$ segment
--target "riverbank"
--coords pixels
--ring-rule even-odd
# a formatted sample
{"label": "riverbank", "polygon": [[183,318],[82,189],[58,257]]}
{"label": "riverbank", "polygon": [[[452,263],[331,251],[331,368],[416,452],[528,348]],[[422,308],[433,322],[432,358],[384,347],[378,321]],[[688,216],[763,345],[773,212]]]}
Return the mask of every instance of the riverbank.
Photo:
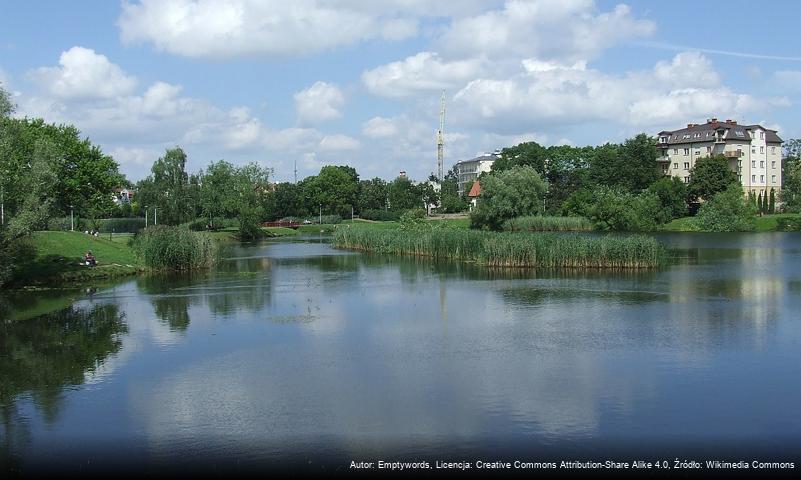
{"label": "riverbank", "polygon": [[[780,214],[772,214],[754,217],[755,228],[753,232],[790,231],[781,228],[781,220],[788,220],[796,222],[801,222],[801,214],[786,213]],[[678,232],[706,232],[700,228],[695,221],[695,217],[683,217],[674,220],[662,226],[659,231]]]}

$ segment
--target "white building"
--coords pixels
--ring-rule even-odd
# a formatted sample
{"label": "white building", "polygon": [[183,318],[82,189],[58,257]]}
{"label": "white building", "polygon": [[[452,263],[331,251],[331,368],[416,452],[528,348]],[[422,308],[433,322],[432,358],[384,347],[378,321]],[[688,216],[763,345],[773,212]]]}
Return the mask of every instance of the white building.
{"label": "white building", "polygon": [[490,153],[484,153],[483,155],[467,160],[463,160],[456,163],[455,167],[457,175],[458,195],[463,195],[469,191],[475,181],[481,173],[490,172],[494,162],[500,155],[500,150]]}
{"label": "white building", "polygon": [[775,131],[758,125],[741,125],[732,119],[719,122],[715,117],[702,124],[688,124],[686,128],[674,131],[663,131],[658,134],[658,143],[662,156],[658,158],[663,173],[681,178],[688,183],[690,179],[690,172],[698,158],[719,155],[723,155],[728,158],[731,169],[736,172],[745,192],[767,195],[772,188],[777,194],[782,186],[781,151],[782,140]]}

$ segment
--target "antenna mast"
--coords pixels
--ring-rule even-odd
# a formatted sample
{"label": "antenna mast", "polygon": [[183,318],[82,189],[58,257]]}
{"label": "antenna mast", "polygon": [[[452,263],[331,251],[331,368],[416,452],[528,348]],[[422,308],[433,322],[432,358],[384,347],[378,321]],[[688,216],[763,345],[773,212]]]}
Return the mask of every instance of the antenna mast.
{"label": "antenna mast", "polygon": [[441,98],[440,121],[439,129],[437,135],[437,153],[438,179],[441,183],[444,177],[443,172],[444,150],[444,138],[445,116],[445,90],[443,90]]}
{"label": "antenna mast", "polygon": [[297,159],[295,159],[294,162],[294,183],[297,184]]}

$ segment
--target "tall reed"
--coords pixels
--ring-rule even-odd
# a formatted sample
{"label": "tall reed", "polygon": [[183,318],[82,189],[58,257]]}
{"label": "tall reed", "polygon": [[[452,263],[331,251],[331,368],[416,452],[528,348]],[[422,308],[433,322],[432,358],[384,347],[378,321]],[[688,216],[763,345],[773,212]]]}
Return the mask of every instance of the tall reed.
{"label": "tall reed", "polygon": [[511,219],[503,223],[503,231],[555,231],[559,232],[572,231],[589,231],[593,230],[593,225],[587,218],[583,217],[547,216],[524,216]]}
{"label": "tall reed", "polygon": [[132,243],[132,247],[137,254],[149,268],[161,270],[187,270],[210,267],[214,262],[218,247],[210,237],[201,233],[194,232],[184,227],[160,226],[153,226],[138,232]]}
{"label": "tall reed", "polygon": [[399,229],[372,229],[368,228],[339,229],[335,233],[332,244],[336,247],[386,254],[420,256],[467,261],[489,266],[508,267],[577,268],[655,268],[663,265],[666,257],[664,246],[652,237],[640,235],[618,236],[595,236],[576,234],[530,233],[499,233],[471,230],[449,229],[433,229],[426,231],[406,231]]}

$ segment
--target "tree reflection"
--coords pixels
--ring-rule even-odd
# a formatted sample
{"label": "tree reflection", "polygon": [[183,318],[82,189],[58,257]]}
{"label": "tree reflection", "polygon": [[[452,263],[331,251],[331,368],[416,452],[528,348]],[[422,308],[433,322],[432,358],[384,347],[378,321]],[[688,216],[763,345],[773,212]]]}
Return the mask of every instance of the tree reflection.
{"label": "tree reflection", "polygon": [[3,323],[0,338],[0,412],[3,424],[1,441],[4,460],[9,460],[15,444],[24,442],[27,435],[25,424],[20,417],[15,401],[21,394],[30,394],[46,422],[51,423],[56,420],[61,406],[61,393],[66,387],[84,384],[87,373],[94,373],[109,356],[118,352],[122,345],[121,336],[129,331],[123,315],[116,304],[102,304],[86,308],[72,307],[24,321]]}

